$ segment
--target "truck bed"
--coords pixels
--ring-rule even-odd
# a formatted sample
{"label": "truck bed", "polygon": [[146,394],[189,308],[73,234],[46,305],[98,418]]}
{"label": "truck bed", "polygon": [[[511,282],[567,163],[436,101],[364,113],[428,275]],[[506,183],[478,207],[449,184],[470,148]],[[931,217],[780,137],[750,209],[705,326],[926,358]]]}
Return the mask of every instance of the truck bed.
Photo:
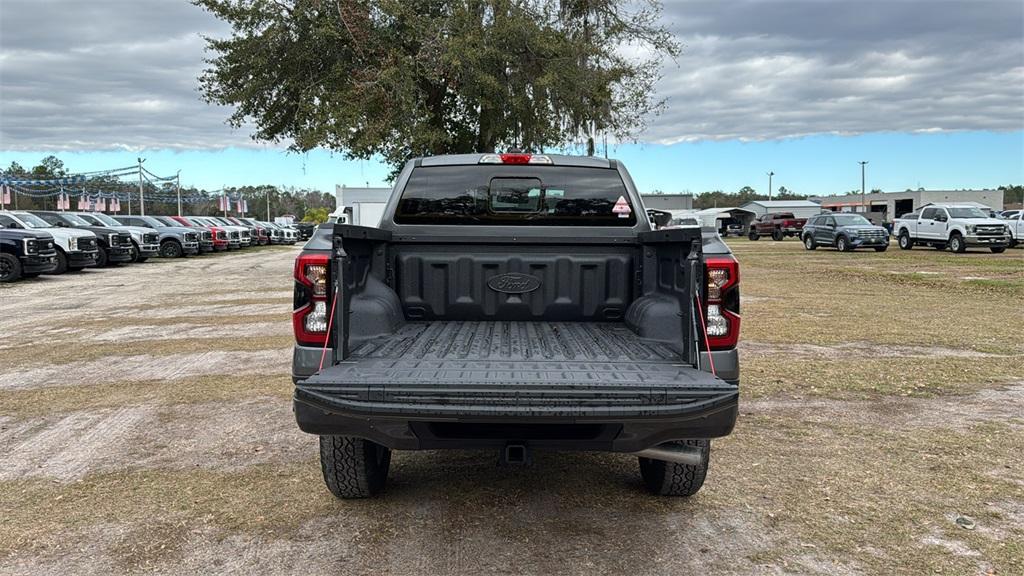
{"label": "truck bed", "polygon": [[335,408],[349,413],[414,414],[425,419],[436,416],[603,416],[676,414],[717,401],[734,400],[737,388],[682,361],[675,351],[663,344],[642,339],[620,322],[423,321],[407,323],[394,333],[362,344],[340,363],[327,368],[297,385],[296,398],[325,409]]}

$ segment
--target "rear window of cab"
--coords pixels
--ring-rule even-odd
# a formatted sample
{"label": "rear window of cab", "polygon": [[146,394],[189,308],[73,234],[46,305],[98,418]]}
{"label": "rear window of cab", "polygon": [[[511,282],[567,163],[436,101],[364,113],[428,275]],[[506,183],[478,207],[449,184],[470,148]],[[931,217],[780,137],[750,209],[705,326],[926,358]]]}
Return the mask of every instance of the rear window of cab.
{"label": "rear window of cab", "polygon": [[413,170],[399,201],[394,220],[398,224],[564,226],[634,226],[637,221],[627,190],[618,172],[613,169],[586,167],[519,165],[419,166]]}

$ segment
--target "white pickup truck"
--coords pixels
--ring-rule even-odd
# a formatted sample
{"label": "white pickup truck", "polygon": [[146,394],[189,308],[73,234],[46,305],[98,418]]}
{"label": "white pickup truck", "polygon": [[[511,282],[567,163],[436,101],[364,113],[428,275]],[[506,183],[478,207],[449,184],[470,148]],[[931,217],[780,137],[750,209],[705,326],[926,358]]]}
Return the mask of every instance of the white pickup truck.
{"label": "white pickup truck", "polygon": [[1008,226],[1011,237],[1010,246],[1015,246],[1019,244],[1024,244],[1024,210],[1011,211],[1004,212],[1000,219]]}
{"label": "white pickup truck", "polygon": [[983,210],[973,206],[950,204],[932,204],[898,218],[893,221],[893,232],[897,237],[900,248],[906,250],[912,249],[916,245],[930,245],[938,249],[949,248],[952,252],[963,253],[970,246],[988,247],[993,253],[1001,253],[1005,251],[1010,242],[1010,231],[1005,221],[989,217]]}

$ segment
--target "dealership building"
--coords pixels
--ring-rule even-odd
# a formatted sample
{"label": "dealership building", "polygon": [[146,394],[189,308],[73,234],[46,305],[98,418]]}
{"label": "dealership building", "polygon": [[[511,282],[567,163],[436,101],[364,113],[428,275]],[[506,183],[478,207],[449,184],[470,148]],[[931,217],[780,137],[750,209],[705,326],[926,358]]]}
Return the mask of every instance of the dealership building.
{"label": "dealership building", "polygon": [[922,190],[898,192],[883,192],[869,193],[863,196],[859,194],[819,197],[812,197],[811,200],[819,203],[823,209],[834,211],[867,213],[868,217],[874,221],[887,222],[927,204],[940,203],[966,203],[995,210],[1002,210],[1004,206],[1004,192],[1000,190],[982,189],[984,190]]}

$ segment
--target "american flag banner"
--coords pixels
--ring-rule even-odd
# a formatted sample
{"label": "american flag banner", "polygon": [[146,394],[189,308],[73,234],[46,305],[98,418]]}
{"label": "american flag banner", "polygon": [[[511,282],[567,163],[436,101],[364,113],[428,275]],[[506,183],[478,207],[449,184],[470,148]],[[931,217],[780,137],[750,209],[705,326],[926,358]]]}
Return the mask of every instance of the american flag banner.
{"label": "american flag banner", "polygon": [[107,208],[106,207],[106,201],[104,198],[100,197],[97,200],[97,206],[96,211],[103,212],[105,212]]}
{"label": "american flag banner", "polygon": [[230,210],[230,198],[225,194],[221,196],[220,201],[219,209],[222,211],[226,211]]}
{"label": "american flag banner", "polygon": [[115,197],[115,198],[111,199],[110,206],[110,211],[113,212],[120,212],[120,203],[119,199]]}
{"label": "american flag banner", "polygon": [[65,193],[61,193],[58,198],[57,206],[58,210],[66,210],[70,209],[70,203],[69,196]]}
{"label": "american flag banner", "polygon": [[242,208],[242,210],[243,214],[248,212],[247,200],[243,200],[242,203],[243,210]]}
{"label": "american flag banner", "polygon": [[84,196],[79,196],[77,204],[77,209],[80,211],[85,210],[85,201]]}
{"label": "american flag banner", "polygon": [[239,199],[236,203],[236,211],[240,213],[244,213],[243,204],[243,200]]}
{"label": "american flag banner", "polygon": [[9,185],[3,184],[5,185],[0,185],[0,190],[2,198],[2,202],[1,203],[6,205],[11,203],[11,191]]}

